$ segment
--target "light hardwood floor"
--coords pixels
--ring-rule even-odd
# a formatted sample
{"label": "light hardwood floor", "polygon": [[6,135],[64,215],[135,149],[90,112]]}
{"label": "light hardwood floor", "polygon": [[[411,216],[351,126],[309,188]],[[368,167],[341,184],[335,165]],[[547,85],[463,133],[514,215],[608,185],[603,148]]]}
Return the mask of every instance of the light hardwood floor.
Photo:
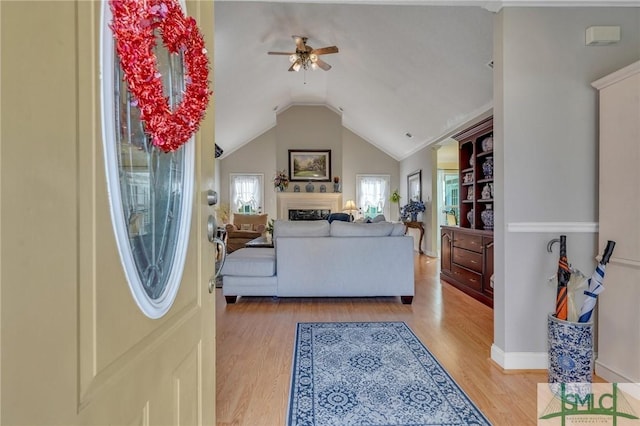
{"label": "light hardwood floor", "polygon": [[490,348],[493,341],[493,311],[450,285],[439,280],[439,260],[422,255],[415,255],[416,294],[412,305],[403,305],[398,298],[350,298],[314,299],[240,298],[235,305],[226,305],[220,289],[216,289],[217,305],[217,425],[285,426],[295,329],[296,322],[337,321],[404,321],[439,361],[494,425],[536,425],[536,385],[547,381],[546,370],[505,372],[490,359]]}

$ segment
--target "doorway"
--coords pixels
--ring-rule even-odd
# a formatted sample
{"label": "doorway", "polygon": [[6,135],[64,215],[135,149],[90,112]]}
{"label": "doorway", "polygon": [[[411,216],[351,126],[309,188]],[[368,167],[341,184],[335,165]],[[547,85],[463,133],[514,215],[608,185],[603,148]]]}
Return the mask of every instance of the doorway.
{"label": "doorway", "polygon": [[437,220],[438,232],[436,232],[437,240],[437,251],[439,258],[441,242],[439,230],[441,226],[456,225],[459,223],[459,178],[458,155],[458,142],[452,139],[446,139],[437,151],[437,187],[436,191],[437,207]]}

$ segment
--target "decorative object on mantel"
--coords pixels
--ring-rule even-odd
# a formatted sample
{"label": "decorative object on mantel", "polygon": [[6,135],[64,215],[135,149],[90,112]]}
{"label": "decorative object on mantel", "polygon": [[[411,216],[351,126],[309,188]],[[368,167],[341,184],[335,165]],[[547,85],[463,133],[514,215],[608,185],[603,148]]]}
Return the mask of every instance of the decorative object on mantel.
{"label": "decorative object on mantel", "polygon": [[322,184],[320,186],[319,192],[322,193],[326,193],[326,185]]}
{"label": "decorative object on mantel", "polygon": [[472,226],[473,228],[474,220],[474,211],[472,208],[467,214],[467,218],[469,222],[471,228]]}
{"label": "decorative object on mantel", "polygon": [[473,200],[474,198],[474,190],[473,186],[469,186],[471,187],[468,187],[467,198],[467,200]]}
{"label": "decorative object on mantel", "polygon": [[493,178],[493,157],[489,156],[491,157],[487,157],[487,158],[482,165],[483,174],[485,179],[489,179]]}
{"label": "decorative object on mantel", "polygon": [[278,192],[283,192],[287,189],[289,182],[289,180],[288,175],[285,170],[282,170],[277,172],[273,180],[275,190]]}
{"label": "decorative object on mantel", "polygon": [[340,191],[340,178],[337,176],[336,175],[333,179],[333,192],[335,193],[339,193]]}
{"label": "decorative object on mantel", "polygon": [[310,180],[305,187],[305,191],[308,192],[314,192],[314,185],[313,185]]}
{"label": "decorative object on mantel", "polygon": [[300,185],[296,184],[294,186],[294,192],[300,192]]}
{"label": "decorative object on mantel", "polygon": [[417,219],[418,213],[422,213],[427,209],[423,201],[416,201],[412,200],[406,205],[401,208],[401,216],[405,221],[410,218],[410,221],[414,222],[418,220]]}

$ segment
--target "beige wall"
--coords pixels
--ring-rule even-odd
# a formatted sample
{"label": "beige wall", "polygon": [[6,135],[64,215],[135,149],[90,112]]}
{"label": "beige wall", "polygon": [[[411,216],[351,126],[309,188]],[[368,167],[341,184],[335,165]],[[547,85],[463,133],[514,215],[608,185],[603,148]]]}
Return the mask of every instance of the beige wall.
{"label": "beige wall", "polygon": [[[355,200],[356,194],[355,179],[357,174],[389,174],[391,178],[390,187],[391,193],[394,189],[399,188],[399,162],[347,129],[343,127],[343,200],[351,199]],[[393,204],[390,209],[391,213],[389,220],[398,220],[398,212],[397,205]]]}
{"label": "beige wall", "polygon": [[[331,176],[340,176],[343,188],[343,200],[355,198],[355,175],[362,173],[378,173],[391,175],[391,190],[399,186],[399,162],[342,126],[340,114],[324,106],[299,106],[291,107],[279,113],[276,126],[220,160],[220,203],[229,203],[229,173],[263,173],[265,178],[265,195],[264,210],[271,218],[276,217],[276,196],[271,182],[276,170],[289,170],[288,159],[288,149],[330,149],[332,155]],[[396,214],[392,208],[392,220],[397,219]],[[293,191],[293,184],[289,184],[288,191]],[[332,183],[326,183],[329,192]]]}

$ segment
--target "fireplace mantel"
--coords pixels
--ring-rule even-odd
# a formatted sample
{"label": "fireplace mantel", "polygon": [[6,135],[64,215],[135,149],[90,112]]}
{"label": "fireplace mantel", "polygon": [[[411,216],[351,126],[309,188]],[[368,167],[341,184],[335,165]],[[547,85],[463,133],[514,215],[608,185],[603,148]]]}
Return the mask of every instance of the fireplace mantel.
{"label": "fireplace mantel", "polygon": [[277,195],[277,219],[288,220],[288,211],[291,209],[329,209],[333,213],[342,211],[342,193],[325,193],[279,192]]}

